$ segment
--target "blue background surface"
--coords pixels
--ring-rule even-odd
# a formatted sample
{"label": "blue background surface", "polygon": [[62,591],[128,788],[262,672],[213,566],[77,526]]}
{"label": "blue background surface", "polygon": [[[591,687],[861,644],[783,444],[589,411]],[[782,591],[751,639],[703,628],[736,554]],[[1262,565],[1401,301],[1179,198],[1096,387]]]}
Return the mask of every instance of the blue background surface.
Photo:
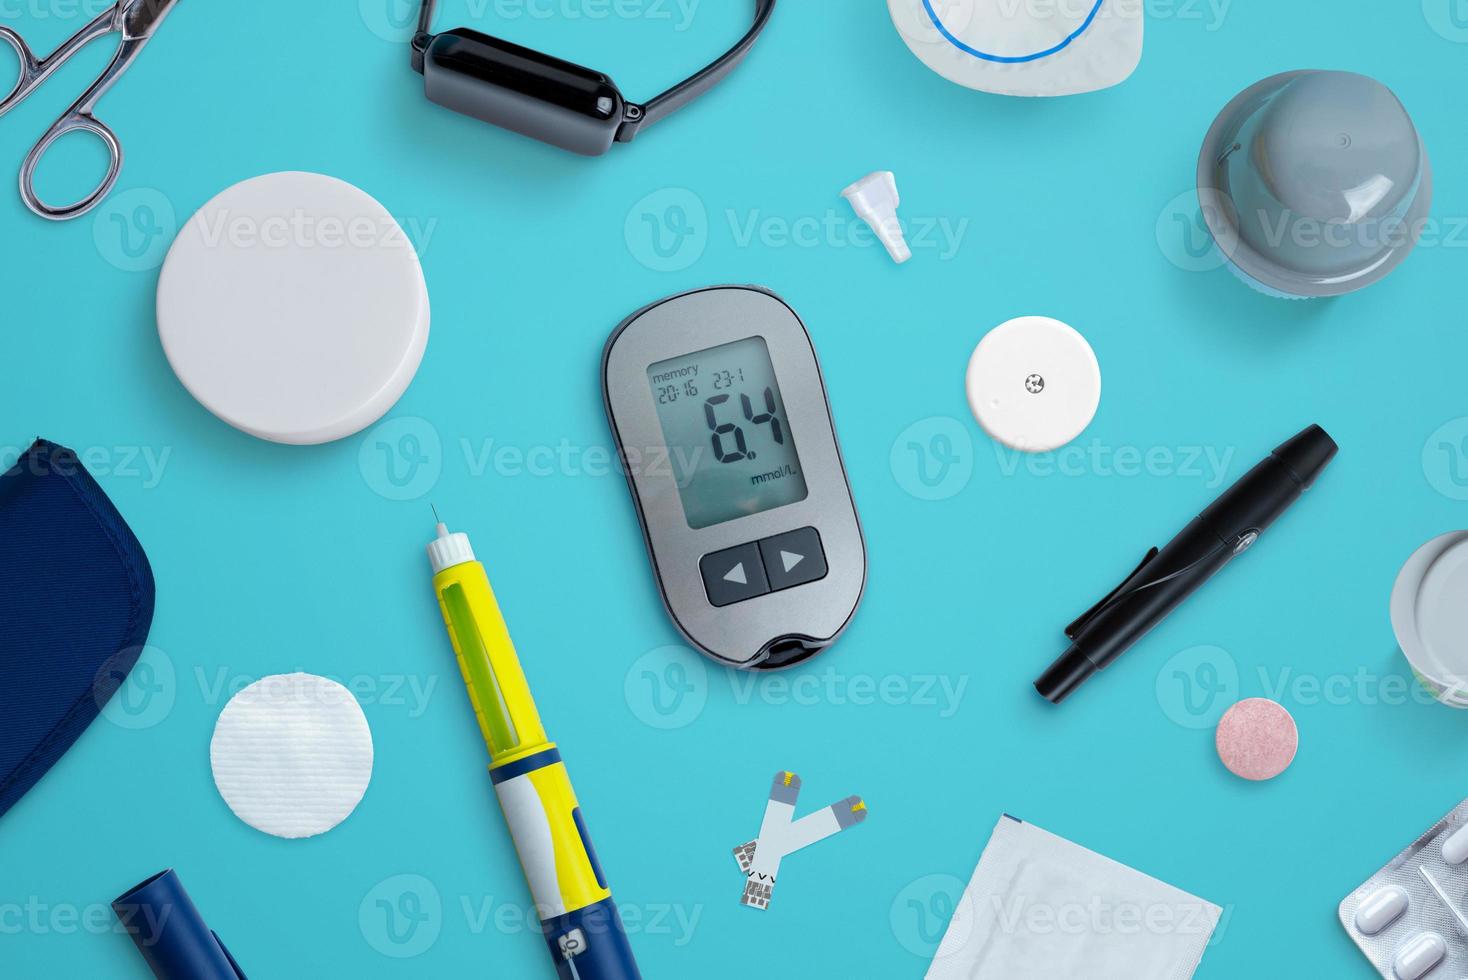
{"label": "blue background surface", "polygon": [[[251,976],[550,976],[428,581],[429,500],[474,539],[496,585],[552,735],[561,742],[647,976],[844,976],[919,977],[996,818],[1005,810],[1225,907],[1226,919],[1197,976],[1372,975],[1336,921],[1337,902],[1463,796],[1464,717],[1412,694],[1387,621],[1387,597],[1398,566],[1430,536],[1468,526],[1462,289],[1468,218],[1460,92],[1468,21],[1451,2],[1152,2],[1141,69],[1119,89],[1046,103],[984,96],[944,82],[909,54],[880,3],[786,2],[747,65],[705,101],[600,160],[575,158],[425,104],[387,0],[323,4],[262,0],[247,5],[183,3],[101,109],[129,152],[119,191],[94,215],[53,227],[1,191],[0,442],[12,455],[39,433],[80,451],[152,555],[160,599],[144,668],[74,749],[0,824],[0,972],[10,977],[147,975],[105,904],[137,880],[172,865]],[[667,293],[723,281],[764,283],[792,302],[815,336],[871,552],[869,591],[849,634],[827,655],[793,674],[754,683],[692,657],[661,610],[623,480],[609,469],[597,365],[606,334],[629,312]],[[279,169],[316,169],[356,183],[380,199],[418,241],[434,305],[433,333],[419,376],[381,428],[324,448],[268,446],[215,421],[173,379],[154,332],[155,270],[177,224],[231,182]],[[1411,109],[1438,166],[1435,238],[1381,285],[1336,302],[1289,303],[1260,296],[1208,264],[1190,196],[1197,148],[1217,110],[1262,76],[1301,67],[1355,69],[1384,79]],[[1041,703],[1028,684],[1063,647],[1060,630],[1271,447],[1312,421],[1326,426],[1343,451],[1317,489],[1250,555],[1060,711]],[[375,732],[376,773],[358,812],[332,833],[303,843],[271,839],[234,819],[211,785],[208,738],[228,695],[255,678],[299,669],[352,684]],[[1031,312],[1071,321],[1097,348],[1107,385],[1098,418],[1070,451],[1030,460],[997,449],[970,420],[961,385],[968,353],[992,325]],[[467,22],[608,70],[633,97],[647,97],[723,50],[748,22],[748,3],[634,4],[626,17],[572,0],[537,6],[446,3],[440,26]],[[805,777],[805,809],[861,792],[873,815],[861,828],[790,859],[768,914],[742,909],[730,848],[755,835],[770,774],[787,766]],[[1220,768],[1210,724],[1236,696],[1274,695],[1297,716],[1303,740],[1295,767],[1272,784],[1245,784]],[[900,269],[854,227],[839,188],[877,167],[897,172],[917,257]],[[0,168],[7,172],[106,59],[92,50],[0,123]],[[47,51],[82,24],[85,2],[13,0],[3,18]],[[86,142],[61,147],[42,177],[53,198],[83,189],[99,158]]]}

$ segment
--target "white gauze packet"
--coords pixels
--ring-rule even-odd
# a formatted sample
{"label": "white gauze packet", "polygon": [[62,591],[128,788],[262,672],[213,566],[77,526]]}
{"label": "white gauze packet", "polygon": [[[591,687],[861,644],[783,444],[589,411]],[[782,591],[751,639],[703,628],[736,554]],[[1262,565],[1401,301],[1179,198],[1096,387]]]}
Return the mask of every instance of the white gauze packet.
{"label": "white gauze packet", "polygon": [[1185,980],[1193,976],[1219,920],[1221,908],[1008,815],[999,819],[926,976],[927,980],[1059,980],[1064,977],[1091,980]]}

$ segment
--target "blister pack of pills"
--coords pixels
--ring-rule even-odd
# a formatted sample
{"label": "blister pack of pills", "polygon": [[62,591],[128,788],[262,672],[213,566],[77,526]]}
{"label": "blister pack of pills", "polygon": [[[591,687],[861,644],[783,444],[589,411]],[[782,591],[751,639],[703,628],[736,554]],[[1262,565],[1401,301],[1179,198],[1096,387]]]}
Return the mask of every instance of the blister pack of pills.
{"label": "blister pack of pills", "polygon": [[1455,980],[1468,974],[1468,800],[1465,800],[1340,903],[1339,914],[1343,927],[1386,980]]}

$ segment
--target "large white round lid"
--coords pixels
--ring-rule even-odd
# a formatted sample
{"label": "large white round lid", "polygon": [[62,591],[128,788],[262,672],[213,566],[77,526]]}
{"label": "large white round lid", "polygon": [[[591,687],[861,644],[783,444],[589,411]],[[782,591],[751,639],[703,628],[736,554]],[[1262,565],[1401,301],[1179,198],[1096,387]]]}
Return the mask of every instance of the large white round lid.
{"label": "large white round lid", "polygon": [[385,414],[405,391],[422,360],[430,327],[429,299],[418,256],[402,228],[380,203],[350,183],[314,173],[286,172],[257,177],[229,187],[201,208],[182,228],[163,265],[157,296],[157,320],[164,352],[182,384],[208,410],[237,429],[274,442],[305,445],[334,441],[364,429]]}
{"label": "large white round lid", "polygon": [[1468,677],[1468,532],[1456,532],[1438,537],[1418,550],[1400,572],[1393,591],[1391,607],[1393,626],[1399,643],[1412,664],[1432,680],[1460,688]]}
{"label": "large white round lid", "polygon": [[1094,351],[1082,335],[1062,321],[1040,316],[1027,316],[1007,321],[986,335],[975,349],[968,367],[966,386],[969,404],[980,425],[994,439],[1011,448],[1028,452],[1047,452],[1070,443],[1086,429],[1098,410],[1101,392],[1101,371]]}

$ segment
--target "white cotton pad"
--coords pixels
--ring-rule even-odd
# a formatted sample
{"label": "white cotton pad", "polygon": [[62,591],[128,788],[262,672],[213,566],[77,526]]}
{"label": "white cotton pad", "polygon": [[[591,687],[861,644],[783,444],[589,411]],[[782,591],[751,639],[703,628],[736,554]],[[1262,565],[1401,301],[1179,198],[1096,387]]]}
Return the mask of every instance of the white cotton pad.
{"label": "white cotton pad", "polygon": [[257,177],[232,186],[208,202],[182,227],[167,256],[157,290],[157,324],[165,355],[182,384],[208,410],[227,423],[257,437],[278,443],[309,445],[345,438],[376,422],[393,406],[411,382],[426,348],[430,318],[429,299],[418,256],[405,231],[379,202],[349,183],[316,173],[286,172]]}
{"label": "white cotton pad", "polygon": [[269,676],[248,686],[232,698],[219,716],[209,750],[216,787],[230,808],[242,821],[268,834],[289,839],[312,837],[334,828],[351,814],[367,790],[373,767],[373,744],[366,718],[352,694],[336,681],[305,673]]}

